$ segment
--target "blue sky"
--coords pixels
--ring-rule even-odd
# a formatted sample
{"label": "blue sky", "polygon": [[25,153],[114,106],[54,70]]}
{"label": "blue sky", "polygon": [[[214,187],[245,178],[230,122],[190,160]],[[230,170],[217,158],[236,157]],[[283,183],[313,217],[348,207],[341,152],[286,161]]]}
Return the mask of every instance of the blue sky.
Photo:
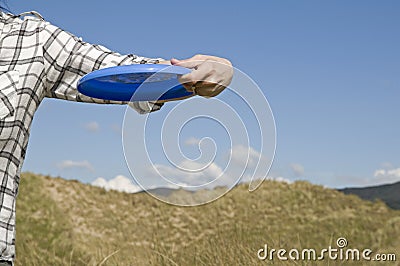
{"label": "blue sky", "polygon": [[[275,116],[277,131],[277,149],[271,175],[291,180],[302,179],[333,187],[360,186],[400,181],[400,126],[398,122],[400,111],[400,32],[400,1],[221,1],[115,1],[104,4],[94,1],[71,1],[9,1],[9,9],[15,13],[36,10],[52,23],[92,43],[98,43],[121,53],[133,53],[150,57],[185,58],[198,53],[211,54],[229,58],[237,68],[246,73],[258,84],[266,96]],[[31,137],[23,170],[89,182],[99,177],[111,179],[118,175],[130,176],[123,154],[120,130],[125,110],[124,106],[100,106],[45,99],[37,113],[31,131]]]}

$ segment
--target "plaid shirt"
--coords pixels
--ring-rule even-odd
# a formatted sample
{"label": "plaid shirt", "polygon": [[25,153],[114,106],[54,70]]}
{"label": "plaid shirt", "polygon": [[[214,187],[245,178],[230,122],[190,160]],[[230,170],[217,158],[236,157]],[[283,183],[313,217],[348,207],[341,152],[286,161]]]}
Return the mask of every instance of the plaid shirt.
{"label": "plaid shirt", "polygon": [[[0,260],[13,261],[15,256],[15,202],[18,190],[21,169],[26,151],[32,119],[40,103],[45,97],[49,97],[80,102],[124,104],[126,102],[109,101],[92,98],[80,94],[76,88],[77,81],[84,75],[90,72],[101,68],[118,65],[144,63],[158,63],[159,59],[151,59],[134,55],[121,55],[110,51],[102,46],[85,43],[80,39],[43,20],[41,16],[35,12],[29,12],[30,16],[5,14],[0,11],[0,151]],[[158,110],[161,105],[155,105],[145,102],[137,102],[130,105],[140,113]]]}

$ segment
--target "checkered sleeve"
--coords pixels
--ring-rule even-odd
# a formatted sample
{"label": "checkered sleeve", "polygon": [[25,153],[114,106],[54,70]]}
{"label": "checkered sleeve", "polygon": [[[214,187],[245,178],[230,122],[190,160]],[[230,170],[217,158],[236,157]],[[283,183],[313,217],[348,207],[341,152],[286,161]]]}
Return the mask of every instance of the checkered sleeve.
{"label": "checkered sleeve", "polygon": [[[102,68],[120,65],[135,64],[158,63],[162,58],[152,59],[131,54],[127,55],[122,55],[111,51],[103,46],[90,44],[63,30],[45,21],[42,32],[43,54],[46,76],[46,97],[82,102],[109,104],[126,104],[127,102],[105,100],[89,97],[82,94],[77,91],[77,82],[83,75]],[[161,104],[148,102],[137,102],[128,104],[140,113],[147,113],[161,109]]]}

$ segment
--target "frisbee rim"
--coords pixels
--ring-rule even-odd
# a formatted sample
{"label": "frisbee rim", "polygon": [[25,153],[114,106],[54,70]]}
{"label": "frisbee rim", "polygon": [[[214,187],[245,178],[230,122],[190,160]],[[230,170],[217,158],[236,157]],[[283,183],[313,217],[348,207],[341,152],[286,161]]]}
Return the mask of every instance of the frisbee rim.
{"label": "frisbee rim", "polygon": [[[79,79],[77,86],[79,92],[89,97],[107,100],[132,101],[136,91],[141,85],[145,83],[150,87],[153,82],[154,86],[158,86],[160,88],[154,87],[153,94],[158,91],[160,94],[159,99],[163,101],[177,100],[190,97],[192,93],[187,91],[178,80],[178,76],[190,73],[192,71],[187,68],[179,66],[162,64],[133,64],[129,65],[126,65],[107,67],[90,72]],[[176,77],[165,81],[152,81],[146,82],[147,79],[136,83],[128,83],[118,82],[113,84],[103,80],[101,82],[97,79],[103,79],[108,77],[128,74],[133,75],[138,74],[136,75],[150,74],[150,76],[157,74],[157,73],[170,74],[176,75]],[[161,86],[163,82],[175,83],[178,84],[167,90]],[[150,101],[159,100],[149,97],[149,99],[141,99],[144,101]],[[170,91],[174,94],[167,97],[162,97]],[[103,84],[95,84],[99,82]],[[146,94],[141,91],[142,94]]]}

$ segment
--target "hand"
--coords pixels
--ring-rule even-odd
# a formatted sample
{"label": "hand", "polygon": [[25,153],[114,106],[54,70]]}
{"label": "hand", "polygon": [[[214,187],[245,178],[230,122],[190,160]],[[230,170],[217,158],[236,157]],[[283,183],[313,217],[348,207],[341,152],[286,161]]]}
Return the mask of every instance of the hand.
{"label": "hand", "polygon": [[198,95],[206,97],[214,97],[220,93],[229,85],[232,80],[233,74],[233,68],[231,62],[226,59],[213,56],[203,55],[196,55],[191,58],[183,60],[173,59],[169,60],[171,64],[188,68],[193,69],[191,73],[181,76],[179,80],[187,90],[193,92]]}

